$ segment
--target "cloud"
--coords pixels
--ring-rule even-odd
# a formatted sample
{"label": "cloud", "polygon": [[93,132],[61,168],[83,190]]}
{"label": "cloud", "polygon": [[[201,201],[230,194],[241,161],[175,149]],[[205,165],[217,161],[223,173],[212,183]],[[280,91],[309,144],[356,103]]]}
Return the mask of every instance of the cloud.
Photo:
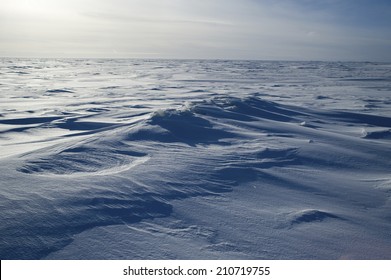
{"label": "cloud", "polygon": [[323,1],[298,0],[264,1],[248,0],[237,1],[231,0],[115,0],[108,1],[100,0],[37,0],[33,1],[21,0],[3,0],[0,4],[0,35],[5,41],[0,47],[0,55],[10,55],[17,56],[25,54],[40,56],[43,52],[52,56],[72,56],[127,57],[148,55],[169,58],[222,58],[245,59],[287,59],[352,60],[391,60],[391,53],[384,51],[391,46],[389,4],[385,1],[368,1],[364,0],[350,1],[329,0]]}

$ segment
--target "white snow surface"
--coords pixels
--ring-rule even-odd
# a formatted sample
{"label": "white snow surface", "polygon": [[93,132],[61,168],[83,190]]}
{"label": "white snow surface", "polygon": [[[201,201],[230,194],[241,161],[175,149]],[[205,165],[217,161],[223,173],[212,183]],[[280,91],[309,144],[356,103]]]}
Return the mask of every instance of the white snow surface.
{"label": "white snow surface", "polygon": [[0,259],[391,259],[391,64],[381,63],[178,60],[97,60],[0,59]]}

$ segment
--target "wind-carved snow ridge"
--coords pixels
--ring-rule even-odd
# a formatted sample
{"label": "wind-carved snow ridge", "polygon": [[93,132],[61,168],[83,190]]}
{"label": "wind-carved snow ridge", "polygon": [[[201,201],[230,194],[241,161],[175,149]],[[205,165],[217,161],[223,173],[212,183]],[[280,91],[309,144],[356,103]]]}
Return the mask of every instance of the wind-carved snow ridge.
{"label": "wind-carved snow ridge", "polygon": [[288,213],[281,214],[281,217],[278,219],[282,221],[277,227],[283,228],[285,227],[290,228],[296,226],[307,226],[312,223],[316,223],[325,222],[329,219],[334,220],[332,219],[339,220],[343,220],[343,218],[331,213],[324,211],[316,209],[305,209],[303,210],[295,211]]}
{"label": "wind-carved snow ridge", "polygon": [[[149,136],[142,134],[149,130],[149,134],[152,138],[149,140],[155,140],[163,142],[182,142],[189,145],[218,143],[223,139],[236,137],[235,134],[225,130],[214,127],[212,123],[201,115],[197,115],[190,109],[187,108],[183,110],[173,109],[169,109],[162,111],[156,111],[148,122],[149,127],[146,129],[141,129],[137,133],[129,135],[129,139],[143,139],[143,135],[147,141]],[[155,132],[155,138],[152,136]]]}
{"label": "wind-carved snow ridge", "polygon": [[[42,257],[49,252],[57,250],[71,241],[72,235],[94,227],[116,224],[131,223],[152,217],[168,216],[171,212],[170,199],[182,199],[194,196],[209,196],[229,192],[240,183],[255,180],[258,176],[258,170],[298,164],[295,148],[268,148],[264,146],[248,150],[242,147],[241,141],[254,141],[249,136],[243,135],[241,130],[234,127],[225,126],[219,119],[238,121],[237,117],[231,114],[235,111],[232,104],[248,109],[252,106],[254,116],[246,115],[252,119],[258,112],[257,105],[250,104],[256,100],[252,98],[248,100],[215,99],[205,102],[198,102],[181,109],[169,109],[153,113],[150,118],[131,125],[111,128],[111,131],[104,131],[97,136],[80,142],[73,142],[69,145],[56,146],[23,155],[24,163],[16,170],[27,175],[40,175],[32,179],[42,183],[58,184],[54,176],[59,176],[75,185],[93,184],[92,182],[103,186],[77,190],[74,197],[60,198],[46,201],[51,205],[49,213],[45,210],[34,218],[34,225],[28,224],[21,228],[21,234],[33,238],[48,240],[47,235],[54,237],[45,243],[46,249],[42,251],[23,243],[19,248],[5,249],[6,257],[15,258],[23,257],[32,258]],[[29,248],[29,255],[22,254],[23,248]],[[220,146],[222,150],[215,150],[213,146]],[[241,109],[239,113],[244,118],[245,114]],[[103,184],[98,175],[103,176]]]}
{"label": "wind-carved snow ridge", "polygon": [[[274,144],[266,142],[267,138],[294,138],[298,139],[309,136],[316,137],[316,127],[304,127],[300,125],[301,119],[310,117],[316,120],[319,116],[307,109],[282,105],[275,102],[265,101],[255,95],[244,99],[234,98],[214,98],[207,101],[196,102],[178,109],[167,109],[154,112],[149,119],[143,120],[129,126],[115,127],[81,143],[76,142],[59,150],[57,146],[45,150],[46,156],[42,156],[43,151],[27,154],[21,158],[28,158],[18,171],[27,174],[34,174],[49,178],[54,175],[67,176],[74,184],[78,184],[78,177],[92,178],[98,175],[117,175],[125,179],[105,177],[104,183],[97,180],[97,184],[109,187],[108,191],[90,189],[77,191],[75,197],[50,201],[54,210],[37,216],[33,226],[24,227],[26,235],[46,240],[49,235],[55,237],[49,242],[45,242],[46,249],[42,251],[31,248],[28,258],[40,257],[69,243],[73,235],[91,228],[124,223],[133,223],[147,218],[169,216],[172,210],[169,200],[200,196],[219,195],[245,183],[267,180],[271,180],[277,184],[302,191],[322,191],[303,186],[294,186],[289,183],[281,184],[281,179],[268,172],[269,169],[284,168],[299,166],[309,160],[314,160],[314,164],[323,165],[323,157],[308,159],[308,155],[300,155],[300,147],[278,141]],[[333,214],[317,210],[306,210],[288,214],[290,226],[338,217]],[[13,253],[7,253],[7,257],[21,257],[22,246],[19,251],[14,248]],[[218,249],[221,242],[205,246],[210,249]],[[23,248],[29,248],[29,244],[23,244]],[[348,166],[341,160],[340,165]]]}
{"label": "wind-carved snow ridge", "polygon": [[102,146],[104,147],[82,147],[64,149],[64,150],[54,155],[50,155],[46,157],[29,161],[22,167],[17,170],[24,173],[52,174],[61,175],[70,175],[76,173],[86,174],[90,173],[101,174],[107,174],[120,172],[130,168],[138,164],[145,163],[148,159],[147,154],[141,152]]}
{"label": "wind-carved snow ridge", "polygon": [[380,130],[374,131],[369,131],[369,132],[364,129],[362,131],[362,137],[368,139],[391,139],[391,129]]}
{"label": "wind-carved snow ridge", "polygon": [[[0,175],[0,255],[2,259],[78,258],[95,259],[169,258],[316,259],[359,258],[390,258],[390,185],[391,151],[389,146],[391,119],[389,112],[389,85],[382,77],[389,73],[389,65],[328,63],[168,61],[91,60],[87,66],[80,61],[63,60],[50,62],[34,61],[43,70],[26,68],[30,74],[17,74],[8,61],[0,69],[5,78],[0,85],[10,96],[0,97]],[[67,78],[71,70],[79,79]],[[60,78],[48,80],[48,73]],[[15,87],[23,83],[31,87]],[[31,82],[34,77],[40,82]]]}

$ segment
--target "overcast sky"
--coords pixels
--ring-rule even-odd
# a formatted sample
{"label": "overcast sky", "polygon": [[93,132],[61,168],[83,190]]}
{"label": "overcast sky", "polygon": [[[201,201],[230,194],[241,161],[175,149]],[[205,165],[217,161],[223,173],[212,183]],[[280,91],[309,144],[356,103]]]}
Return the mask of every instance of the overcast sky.
{"label": "overcast sky", "polygon": [[327,0],[319,1],[311,0],[225,0],[0,0],[0,57],[92,57],[123,58],[205,58],[230,59],[328,60],[391,61],[391,0]]}

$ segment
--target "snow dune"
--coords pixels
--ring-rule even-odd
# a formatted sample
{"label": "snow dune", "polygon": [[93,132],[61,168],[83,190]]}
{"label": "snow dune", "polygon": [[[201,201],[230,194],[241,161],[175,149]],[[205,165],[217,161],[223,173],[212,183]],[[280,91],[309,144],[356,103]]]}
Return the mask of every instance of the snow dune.
{"label": "snow dune", "polygon": [[[0,75],[1,100],[0,135],[0,191],[1,207],[0,228],[0,258],[5,259],[154,259],[158,258],[211,259],[387,259],[391,258],[390,144],[390,65],[365,63],[275,62],[195,61],[69,60],[3,60]],[[23,74],[14,71],[15,64],[23,68]]]}

